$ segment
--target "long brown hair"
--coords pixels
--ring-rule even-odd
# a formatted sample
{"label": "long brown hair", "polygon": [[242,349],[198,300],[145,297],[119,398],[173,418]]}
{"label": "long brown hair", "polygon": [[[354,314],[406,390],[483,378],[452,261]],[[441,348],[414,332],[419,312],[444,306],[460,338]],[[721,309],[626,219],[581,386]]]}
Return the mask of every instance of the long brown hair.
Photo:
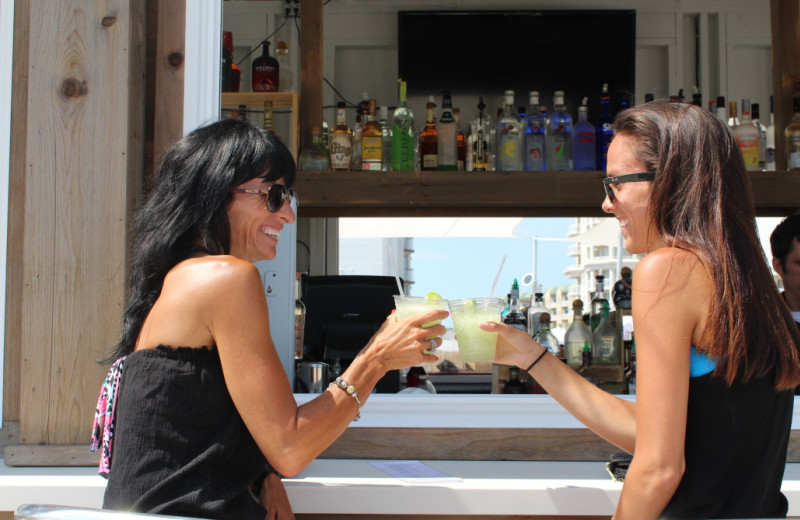
{"label": "long brown hair", "polygon": [[800,384],[800,333],[777,289],[757,234],[752,191],[739,148],[727,126],[707,110],[688,104],[654,100],[619,113],[615,121],[615,132],[634,138],[636,158],[656,174],[650,201],[650,216],[657,232],[666,244],[692,252],[698,256],[712,279],[714,292],[706,333],[710,341],[706,352],[718,362],[715,374],[731,385],[738,377],[744,381],[772,375],[776,390],[789,390]]}

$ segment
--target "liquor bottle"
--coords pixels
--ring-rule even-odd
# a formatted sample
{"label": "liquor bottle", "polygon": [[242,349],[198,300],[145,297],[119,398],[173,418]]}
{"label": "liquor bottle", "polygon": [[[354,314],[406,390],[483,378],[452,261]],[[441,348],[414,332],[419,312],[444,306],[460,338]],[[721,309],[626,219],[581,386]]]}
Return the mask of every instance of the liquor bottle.
{"label": "liquor bottle", "polygon": [[505,383],[502,389],[502,394],[523,394],[527,393],[527,387],[519,380],[519,368],[515,366],[511,366],[509,369],[509,379]]}
{"label": "liquor bottle", "polygon": [[766,146],[766,169],[769,171],[776,171],[775,145],[775,135],[774,112],[774,100],[773,96],[770,96],[770,113],[769,124],[767,125]]}
{"label": "liquor bottle", "polygon": [[279,65],[280,76],[279,91],[284,92],[290,92],[293,88],[293,74],[290,65],[288,53],[288,44],[284,41],[279,41],[276,46],[276,59]]}
{"label": "liquor bottle", "polygon": [[546,136],[547,150],[547,167],[548,171],[557,171],[562,170],[569,171],[573,169],[572,141],[572,117],[567,113],[567,109],[564,103],[564,91],[556,91],[554,95],[554,111],[547,124]]}
{"label": "liquor bottle", "polygon": [[443,92],[442,111],[438,123],[436,124],[437,140],[437,169],[442,170],[453,171],[458,169],[457,160],[457,128],[453,112],[451,94],[448,90]]}
{"label": "liquor bottle", "polygon": [[295,287],[294,330],[295,335],[294,350],[294,360],[302,360],[304,351],[304,332],[306,313],[306,308],[301,298],[302,291],[301,280],[301,273],[296,271],[295,280]]}
{"label": "liquor bottle", "polygon": [[392,136],[391,159],[391,167],[392,171],[416,171],[414,148],[415,134],[413,113],[408,106],[406,88],[406,82],[398,79],[399,97],[399,103],[392,116]]}
{"label": "liquor bottle", "polygon": [[[750,100],[746,98],[742,100],[742,119],[732,130],[734,138],[739,146],[744,162],[746,169],[750,171],[759,171],[759,152],[760,132],[758,128],[752,121],[750,111]],[[730,105],[735,106],[732,101]]]}
{"label": "liquor bottle", "polygon": [[760,121],[760,107],[758,103],[753,103],[751,106],[752,120],[753,124],[758,128],[759,132],[759,155],[758,153],[759,170],[764,171],[766,170],[767,147],[767,130],[765,125]]}
{"label": "liquor bottle", "polygon": [[787,158],[787,170],[795,170],[800,169],[800,97],[793,97],[793,112],[792,119],[785,129],[784,133],[785,139],[785,150]]}
{"label": "liquor bottle", "polygon": [[382,161],[383,139],[382,129],[376,117],[376,100],[370,98],[366,124],[361,128],[361,145],[362,165],[361,169],[367,171],[381,171],[382,167]]}
{"label": "liquor bottle", "polygon": [[576,171],[591,171],[596,169],[596,163],[595,128],[588,120],[588,107],[586,106],[587,98],[584,98],[582,105],[578,107],[578,121],[573,128],[573,147],[574,161],[573,166]]}
{"label": "liquor bottle", "polygon": [[561,359],[563,359],[563,355],[561,351],[560,344],[557,338],[550,330],[550,322],[551,318],[550,313],[545,312],[540,315],[540,326],[533,339],[538,343],[549,350],[552,354]]}
{"label": "liquor bottle", "polygon": [[468,171],[488,171],[489,167],[489,153],[490,135],[492,126],[489,116],[484,112],[486,107],[483,97],[479,97],[479,102],[477,106],[479,112],[477,117],[471,122],[469,140],[471,150]]}
{"label": "liquor bottle", "polygon": [[331,168],[331,162],[328,152],[322,145],[320,140],[321,136],[321,131],[320,127],[313,127],[311,131],[311,144],[301,151],[298,162],[298,169],[301,171],[329,171]]}
{"label": "liquor bottle", "polygon": [[323,119],[321,127],[321,134],[320,141],[323,147],[328,151],[329,151],[330,128],[326,120]]}
{"label": "liquor bottle", "polygon": [[654,94],[650,93],[646,93],[645,96],[645,103],[650,102],[652,102],[654,99]]}
{"label": "liquor bottle", "polygon": [[273,104],[272,100],[264,100],[264,110],[263,117],[262,128],[270,132],[274,133],[273,122]]}
{"label": "liquor bottle", "polygon": [[596,135],[596,169],[602,172],[606,170],[608,148],[614,135],[613,126],[613,117],[610,111],[610,97],[608,93],[608,84],[603,84],[600,102],[601,106],[601,113],[597,120]]}
{"label": "liquor bottle", "polygon": [[366,120],[369,104],[369,99],[367,91],[362,92],[362,99],[356,107],[356,112],[355,123],[353,129],[353,170],[362,170],[362,144],[361,139],[363,126]]}
{"label": "liquor bottle", "polygon": [[550,313],[549,309],[543,304],[543,294],[541,285],[538,285],[534,294],[534,299],[533,303],[528,310],[527,320],[528,326],[528,334],[533,337],[539,329],[541,324],[540,317],[543,313]]}
{"label": "liquor bottle", "polygon": [[590,319],[589,324],[593,332],[598,325],[601,319],[601,314],[603,303],[608,304],[608,298],[604,288],[604,275],[596,275],[595,279],[596,281],[596,286],[591,298],[590,315]]}
{"label": "liquor bottle", "polygon": [[496,125],[495,135],[496,143],[496,171],[523,171],[523,138],[522,125],[513,107],[514,101],[514,90],[506,90],[504,97],[504,109]]}
{"label": "liquor bottle", "polygon": [[519,287],[517,279],[514,279],[509,297],[509,309],[503,318],[503,323],[519,330],[527,331],[526,317],[521,313],[519,305]]}
{"label": "liquor bottle", "polygon": [[592,336],[593,354],[593,363],[596,365],[617,366],[621,366],[622,358],[621,340],[618,332],[609,319],[609,304],[607,300],[602,304],[601,319]]}
{"label": "liquor bottle", "polygon": [[221,92],[232,92],[232,72],[233,56],[232,33],[229,31],[223,31],[223,37],[221,67]]}
{"label": "liquor bottle", "polygon": [[388,121],[388,106],[382,105],[379,110],[379,124],[381,125],[382,137],[382,165],[381,167],[382,171],[391,171],[391,153],[392,139],[391,128]]}
{"label": "liquor bottle", "polygon": [[636,357],[635,338],[633,338],[632,342],[630,362],[626,376],[626,380],[627,384],[628,394],[635,395],[636,393]]}
{"label": "liquor bottle", "polygon": [[438,164],[438,142],[436,124],[436,116],[435,111],[436,105],[433,96],[429,96],[429,100],[426,104],[426,123],[419,136],[421,161],[421,169],[425,171],[437,170]]}
{"label": "liquor bottle", "polygon": [[738,117],[738,106],[736,101],[730,101],[728,104],[728,118],[727,123],[730,128],[734,128],[740,125],[740,121]]}
{"label": "liquor bottle", "polygon": [[692,100],[692,104],[699,107],[702,107],[702,95],[699,91],[698,87],[697,86],[693,86]]}
{"label": "liquor bottle", "polygon": [[590,330],[583,320],[583,303],[580,299],[576,299],[572,302],[573,316],[573,320],[570,326],[565,333],[565,347],[567,363],[574,368],[581,366],[583,349],[586,342],[591,343],[592,339],[592,335]]}
{"label": "liquor bottle", "polygon": [[253,60],[252,65],[252,92],[274,92],[279,90],[279,75],[280,74],[278,61],[269,54],[269,41],[265,40],[262,44],[263,51],[261,56]]}
{"label": "liquor bottle", "polygon": [[592,354],[589,341],[585,341],[581,355],[581,371],[585,370],[590,368],[592,363]]}
{"label": "liquor bottle", "polygon": [[[630,99],[630,94],[626,93],[621,93],[619,108],[618,112],[620,112],[630,108],[631,104]],[[681,91],[680,98],[683,99],[682,94],[682,88]]]}
{"label": "liquor bottle", "polygon": [[529,94],[529,104],[526,116],[524,140],[525,146],[525,171],[544,171],[546,167],[545,142],[545,135],[546,121],[539,109],[539,91],[531,91]]}
{"label": "liquor bottle", "polygon": [[348,126],[346,120],[346,106],[345,102],[338,102],[337,107],[336,125],[331,133],[329,149],[331,157],[331,169],[335,171],[348,171],[352,169],[353,150],[352,149],[353,144],[352,131]]}
{"label": "liquor bottle", "polygon": [[458,171],[465,171],[466,163],[466,138],[461,128],[460,111],[458,107],[453,108],[453,113],[456,124],[457,136],[457,167]]}
{"label": "liquor bottle", "polygon": [[238,107],[238,112],[237,114],[239,119],[243,121],[249,121],[247,105],[241,103]]}
{"label": "liquor bottle", "polygon": [[716,114],[719,119],[727,124],[728,117],[727,113],[728,114],[725,103],[725,96],[718,96],[716,104]]}

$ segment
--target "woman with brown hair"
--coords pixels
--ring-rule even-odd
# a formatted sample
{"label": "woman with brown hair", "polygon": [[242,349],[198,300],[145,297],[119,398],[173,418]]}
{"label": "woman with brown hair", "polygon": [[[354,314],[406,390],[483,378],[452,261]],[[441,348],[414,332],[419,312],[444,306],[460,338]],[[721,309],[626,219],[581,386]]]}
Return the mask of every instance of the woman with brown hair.
{"label": "woman with brown hair", "polygon": [[757,236],[752,192],[739,150],[727,126],[710,113],[689,104],[656,101],[623,111],[615,120],[615,137],[609,148],[603,210],[617,217],[628,253],[646,253],[633,274],[633,316],[637,348],[637,394],[635,403],[615,397],[589,383],[525,334],[498,323],[482,323],[484,330],[500,332],[495,362],[523,366],[562,405],[597,434],[634,455],[628,471],[614,519],[785,517],[789,505],[780,491],[790,433],[794,387],[800,383],[800,335],[774,283]]}

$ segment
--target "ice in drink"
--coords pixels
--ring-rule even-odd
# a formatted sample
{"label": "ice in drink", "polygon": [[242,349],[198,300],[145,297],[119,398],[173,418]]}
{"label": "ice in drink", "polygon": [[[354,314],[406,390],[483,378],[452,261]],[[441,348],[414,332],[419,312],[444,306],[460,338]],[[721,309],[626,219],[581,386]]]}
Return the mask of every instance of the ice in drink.
{"label": "ice in drink", "polygon": [[501,322],[501,311],[505,306],[505,301],[498,298],[473,298],[475,299],[453,300],[449,301],[449,307],[454,326],[458,346],[462,360],[466,362],[493,361],[494,357],[497,338],[497,333],[483,331],[479,327],[479,323],[486,321]]}
{"label": "ice in drink", "polygon": [[[434,309],[448,310],[447,300],[441,299],[394,295],[395,306],[397,311],[397,316],[398,320],[402,320],[418,314],[422,314]],[[436,320],[421,325],[427,327],[440,324],[442,320]]]}

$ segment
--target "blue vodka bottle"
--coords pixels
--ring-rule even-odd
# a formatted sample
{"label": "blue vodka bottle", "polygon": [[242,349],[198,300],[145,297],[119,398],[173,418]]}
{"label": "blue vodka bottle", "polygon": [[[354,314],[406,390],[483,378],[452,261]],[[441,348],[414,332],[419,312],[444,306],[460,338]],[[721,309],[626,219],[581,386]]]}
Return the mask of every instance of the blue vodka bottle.
{"label": "blue vodka bottle", "polygon": [[539,96],[539,91],[531,91],[529,94],[529,104],[526,116],[525,127],[525,135],[524,139],[525,143],[525,162],[524,166],[526,171],[546,171],[545,144],[545,134],[546,120],[540,111]]}
{"label": "blue vodka bottle", "polygon": [[610,112],[610,97],[608,93],[608,84],[603,84],[601,96],[601,113],[597,120],[596,133],[596,170],[605,171],[607,164],[607,157],[608,147],[613,137],[613,118]]}

